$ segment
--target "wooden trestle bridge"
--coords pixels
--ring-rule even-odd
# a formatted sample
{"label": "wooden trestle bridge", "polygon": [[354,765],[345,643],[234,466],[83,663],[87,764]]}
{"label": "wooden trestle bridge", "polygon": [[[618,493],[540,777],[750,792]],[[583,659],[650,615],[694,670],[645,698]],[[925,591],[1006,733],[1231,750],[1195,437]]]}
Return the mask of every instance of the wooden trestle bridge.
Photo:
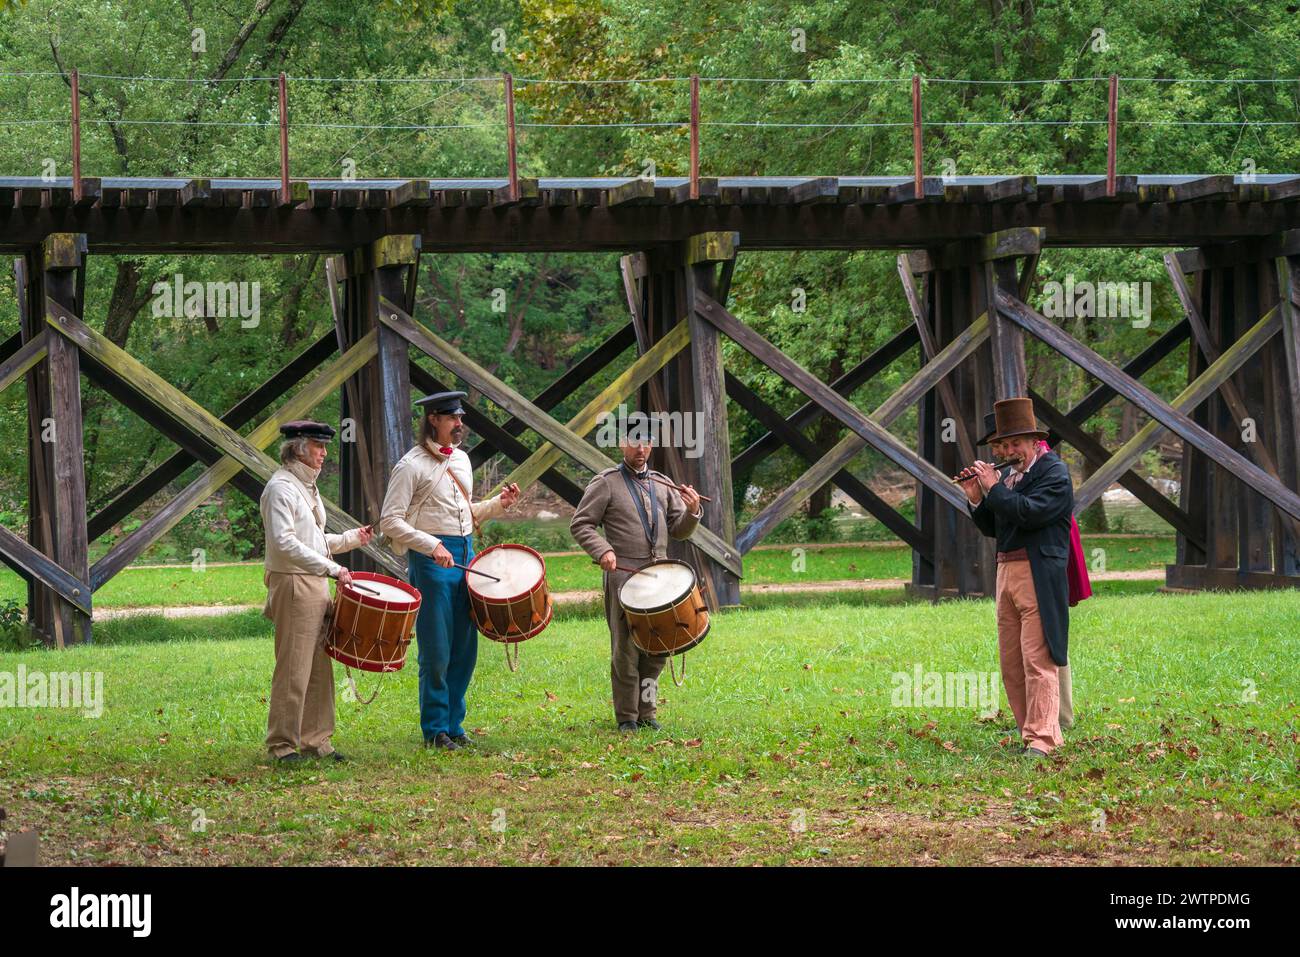
{"label": "wooden trestle bridge", "polygon": [[[832,481],[912,547],[914,593],[934,597],[992,593],[993,549],[965,515],[962,493],[947,478],[972,458],[983,415],[999,397],[1030,394],[1055,443],[1072,445],[1094,468],[1076,494],[1080,511],[1117,481],[1177,530],[1177,557],[1166,583],[1185,588],[1293,587],[1300,583],[1298,466],[1300,389],[1297,271],[1300,254],[1300,176],[1080,176],[918,177],[392,180],[340,181],[117,179],[0,179],[0,250],[14,255],[22,330],[0,346],[0,390],[25,379],[29,419],[29,531],[26,539],[0,527],[0,557],[27,579],[32,624],[58,644],[89,640],[93,593],[226,482],[255,498],[277,464],[267,454],[282,422],[303,416],[335,393],[360,430],[341,452],[341,499],[327,508],[335,530],[371,519],[391,468],[413,443],[411,395],[464,382],[508,412],[503,424],[471,411],[468,422],[482,437],[474,461],[500,452],[518,464],[507,481],[541,481],[572,503],[580,488],[555,467],[567,457],[590,472],[610,462],[587,438],[602,412],[639,393],[643,408],[703,415],[701,458],[659,448],[660,466],[714,499],[704,523],[684,549],[698,563],[714,606],[737,604],[745,554],[821,485]],[[330,252],[327,274],[337,327],[228,410],[204,409],[83,321],[86,256],[98,254],[288,254]],[[619,250],[631,321],[535,398],[523,396],[430,330],[413,314],[417,259],[442,252]],[[894,249],[912,324],[834,382],[822,382],[727,310],[728,288],[739,250]],[[1040,256],[1047,247],[1166,247],[1169,278],[1187,316],[1119,368],[1024,303]],[[94,515],[86,514],[80,383],[82,373],[172,441],[179,451]],[[784,445],[808,461],[808,470],[742,529],[731,510],[733,477]],[[1055,408],[1025,382],[1025,335],[1037,338],[1089,373],[1097,386],[1072,409]],[[918,482],[916,522],[906,521],[845,468],[866,447],[874,448]],[[723,367],[723,336],[762,361],[808,400],[791,416],[778,413]],[[1169,500],[1131,469],[1167,429],[1186,443],[1179,501]],[[88,546],[197,463],[206,471],[91,566]],[[1116,396],[1137,406],[1152,420],[1118,450],[1105,450],[1087,431],[1087,422]],[[921,370],[874,410],[859,409],[846,396],[914,348],[921,351]],[[639,355],[603,393],[565,423],[548,411],[634,343]],[[1141,383],[1142,373],[1179,348],[1187,355],[1187,388],[1168,402]],[[731,460],[726,399],[761,421],[768,434]],[[829,448],[813,443],[803,429],[825,415],[839,421],[845,436]],[[919,448],[898,440],[888,425],[912,405],[919,408]],[[363,560],[402,576],[405,566],[373,546]],[[410,360],[418,352],[434,358],[446,373],[437,378]],[[535,452],[518,440],[526,429],[545,440]],[[943,441],[943,419],[956,420],[956,441]],[[1256,442],[1241,439],[1246,418],[1255,421]]]}

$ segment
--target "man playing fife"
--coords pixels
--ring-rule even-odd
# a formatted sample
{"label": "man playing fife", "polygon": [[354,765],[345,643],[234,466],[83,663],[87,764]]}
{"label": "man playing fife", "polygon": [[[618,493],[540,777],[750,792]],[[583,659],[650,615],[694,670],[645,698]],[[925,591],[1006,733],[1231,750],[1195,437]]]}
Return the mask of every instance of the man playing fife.
{"label": "man playing fife", "polygon": [[338,535],[324,533],[326,514],[316,484],[334,429],[327,424],[302,420],[282,425],[281,467],[269,478],[259,502],[266,537],[264,578],[268,592],[263,614],[274,623],[276,661],[272,683],[266,744],[272,757],[281,762],[299,762],[306,754],[345,760],[330,742],[335,722],[335,697],[332,664],[320,641],[321,625],[331,602],[327,576],[348,584],[351,574],[329,556],[369,543],[372,534],[369,525]]}
{"label": "man playing fife", "polygon": [[397,554],[407,553],[409,580],[423,595],[416,623],[418,649],[420,722],[426,746],[454,750],[473,744],[463,727],[466,710],[465,697],[477,660],[477,634],[471,617],[465,569],[474,557],[473,531],[483,521],[501,515],[517,501],[519,486],[509,483],[499,495],[480,503],[471,502],[472,468],[468,454],[457,447],[467,433],[463,421],[465,392],[444,392],[431,395],[416,402],[424,411],[420,441],[394,467],[381,511],[379,526]]}
{"label": "man playing fife", "polygon": [[972,518],[983,534],[997,539],[996,608],[1001,672],[1007,697],[1021,734],[1026,755],[1040,759],[1060,745],[1058,666],[1067,665],[1068,615],[1067,563],[1073,493],[1068,467],[1054,452],[1039,453],[1036,442],[1047,434],[1037,426],[1030,398],[1010,398],[994,403],[996,433],[989,441],[1000,444],[1016,463],[1002,480],[991,464],[979,460],[960,474]]}
{"label": "man playing fife", "polygon": [[[569,525],[576,542],[602,567],[606,616],[611,638],[611,678],[614,710],[619,732],[632,732],[640,727],[661,728],[656,719],[658,677],[667,657],[646,655],[633,643],[619,600],[619,590],[631,573],[622,569],[637,567],[666,557],[667,537],[686,539],[693,533],[702,515],[700,495],[690,486],[682,486],[682,493],[652,480],[650,475],[664,476],[647,468],[651,442],[625,436],[621,444],[623,464],[599,472],[590,482]],[[596,528],[603,525],[604,537]]]}

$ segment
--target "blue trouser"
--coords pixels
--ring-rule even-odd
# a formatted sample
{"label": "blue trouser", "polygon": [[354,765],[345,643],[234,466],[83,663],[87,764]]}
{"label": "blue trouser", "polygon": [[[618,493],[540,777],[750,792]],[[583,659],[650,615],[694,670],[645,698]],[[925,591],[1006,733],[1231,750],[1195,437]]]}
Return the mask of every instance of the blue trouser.
{"label": "blue trouser", "polygon": [[[422,600],[416,623],[418,651],[420,721],[424,738],[431,741],[440,731],[456,737],[464,733],[462,723],[466,713],[465,697],[476,663],[478,645],[476,629],[471,619],[466,574],[461,568],[442,568],[430,557],[411,551],[407,553],[410,583],[421,592]],[[459,564],[468,565],[474,556],[472,536],[440,536],[441,543]]]}

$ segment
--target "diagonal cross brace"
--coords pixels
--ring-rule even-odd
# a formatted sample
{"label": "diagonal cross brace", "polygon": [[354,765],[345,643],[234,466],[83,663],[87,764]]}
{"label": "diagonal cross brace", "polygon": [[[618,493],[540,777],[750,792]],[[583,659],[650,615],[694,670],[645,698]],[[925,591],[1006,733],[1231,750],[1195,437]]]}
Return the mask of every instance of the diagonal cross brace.
{"label": "diagonal cross brace", "polygon": [[[242,467],[264,483],[280,467],[250,439],[246,439],[175,387],[51,299],[47,298],[47,324],[102,365],[106,371],[160,411],[222,452],[239,467],[231,470],[231,477]],[[360,524],[336,505],[322,496],[327,516],[327,525],[340,532]],[[349,354],[354,360],[364,356],[366,362],[375,353],[377,335],[361,339]],[[395,558],[372,544],[364,547],[365,552],[395,572],[399,572],[400,564]],[[274,439],[274,435],[258,429],[264,445]]]}
{"label": "diagonal cross brace", "polygon": [[[886,419],[885,406],[902,408],[906,404],[896,398],[909,387],[904,386],[871,416],[866,415],[811,373],[796,363],[754,330],[738,320],[713,298],[697,292],[697,312],[787,381],[814,400],[856,434],[864,443],[872,446],[956,508],[965,511],[966,497],[935,467],[898,440],[880,423]],[[925,378],[937,370],[924,368],[913,381]],[[983,335],[987,337],[987,320],[982,325]],[[965,333],[971,333],[974,324]]]}
{"label": "diagonal cross brace", "polygon": [[[737,545],[745,553],[798,506],[806,491],[814,489],[828,480],[869,443],[856,431],[844,437],[794,483],[785,489],[737,535]],[[913,404],[938,381],[973,353],[990,336],[987,314],[983,314],[946,346],[911,379],[899,388],[868,417],[875,427],[883,429],[908,407]],[[943,482],[942,491],[925,481],[925,484],[964,513],[966,498],[947,478],[929,463],[919,460]],[[802,369],[807,386],[788,378],[792,384],[817,400],[818,396],[808,390],[820,381]],[[911,450],[903,448],[905,452],[919,459]],[[959,497],[962,504],[957,506],[953,497]]]}
{"label": "diagonal cross brace", "polygon": [[[1095,377],[1106,383],[1153,418],[1155,427],[1164,426],[1269,499],[1275,506],[1300,519],[1300,496],[1229,447],[1179,410],[1170,405],[1141,383],[1126,376],[1114,365],[1045,319],[1025,303],[999,289],[995,296],[1000,312]],[[1256,349],[1281,326],[1276,307],[1219,358],[1223,366],[1215,370],[1217,376],[1230,375],[1232,370],[1223,371],[1235,361],[1253,344]],[[1115,460],[1084,484],[1090,494],[1105,475],[1107,484],[1114,479],[1113,469],[1126,464]],[[1196,381],[1205,380],[1209,370]],[[1081,504],[1076,496],[1076,511]]]}
{"label": "diagonal cross brace", "polygon": [[[546,443],[512,474],[506,481],[534,479],[566,454],[594,473],[612,465],[609,457],[587,442],[577,431],[560,423],[517,391],[480,366],[386,298],[380,298],[379,319],[417,348],[437,361],[543,437]],[[630,393],[684,346],[688,330],[679,333],[671,334],[631,365],[611,387],[622,385]],[[714,534],[698,528],[690,539],[726,567],[736,571],[740,559],[734,549]],[[603,393],[574,418],[574,423],[585,431],[596,425],[596,419],[609,398]]]}

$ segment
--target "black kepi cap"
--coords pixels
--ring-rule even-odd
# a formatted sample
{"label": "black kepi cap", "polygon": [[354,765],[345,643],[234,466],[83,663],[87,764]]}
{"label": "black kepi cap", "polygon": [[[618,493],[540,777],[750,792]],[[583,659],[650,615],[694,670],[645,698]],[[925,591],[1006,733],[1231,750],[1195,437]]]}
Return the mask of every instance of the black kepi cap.
{"label": "black kepi cap", "polygon": [[432,394],[418,400],[415,404],[424,408],[425,413],[452,414],[464,414],[461,400],[467,398],[467,393],[462,391],[446,391]]}
{"label": "black kepi cap", "polygon": [[327,442],[335,436],[336,430],[328,424],[309,420],[296,420],[283,424],[280,428],[281,433],[288,439],[303,437],[323,442]]}

